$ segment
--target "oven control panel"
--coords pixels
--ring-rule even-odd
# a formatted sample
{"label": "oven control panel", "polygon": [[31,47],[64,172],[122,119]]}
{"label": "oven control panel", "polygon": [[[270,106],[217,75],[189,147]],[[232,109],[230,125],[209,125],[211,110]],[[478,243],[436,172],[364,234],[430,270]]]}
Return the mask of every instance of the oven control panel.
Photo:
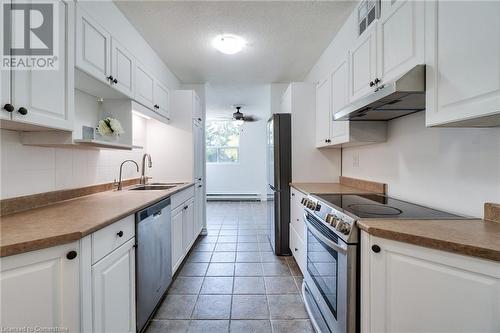
{"label": "oven control panel", "polygon": [[353,217],[345,213],[340,209],[331,204],[323,202],[312,196],[302,199],[301,203],[308,211],[312,213],[339,236],[347,241],[357,241],[357,229],[355,225],[356,219]]}

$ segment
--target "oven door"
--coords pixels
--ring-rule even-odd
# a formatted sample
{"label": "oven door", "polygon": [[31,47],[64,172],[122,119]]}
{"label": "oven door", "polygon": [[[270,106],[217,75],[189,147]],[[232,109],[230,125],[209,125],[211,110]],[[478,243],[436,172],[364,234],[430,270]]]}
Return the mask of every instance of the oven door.
{"label": "oven door", "polygon": [[306,211],[305,218],[307,229],[307,268],[305,276],[305,281],[321,313],[321,318],[313,318],[317,321],[324,321],[331,332],[356,332],[356,320],[356,245],[348,245],[318,219],[310,213]]}

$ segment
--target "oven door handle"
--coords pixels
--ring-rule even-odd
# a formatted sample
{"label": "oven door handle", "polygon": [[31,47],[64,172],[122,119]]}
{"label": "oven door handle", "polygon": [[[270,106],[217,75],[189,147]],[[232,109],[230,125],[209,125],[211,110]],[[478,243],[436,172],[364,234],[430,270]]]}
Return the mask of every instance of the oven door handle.
{"label": "oven door handle", "polygon": [[308,221],[306,216],[304,216],[305,218],[305,222],[308,229],[313,235],[319,239],[328,246],[338,252],[345,254],[347,254],[347,249],[340,246],[329,239],[322,234]]}

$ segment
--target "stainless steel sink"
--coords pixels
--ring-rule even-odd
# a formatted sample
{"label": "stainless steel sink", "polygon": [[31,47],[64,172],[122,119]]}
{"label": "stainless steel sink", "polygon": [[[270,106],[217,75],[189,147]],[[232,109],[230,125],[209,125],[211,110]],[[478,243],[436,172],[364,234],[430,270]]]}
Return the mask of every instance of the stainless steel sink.
{"label": "stainless steel sink", "polygon": [[130,188],[128,189],[132,191],[145,190],[149,191],[150,190],[166,190],[171,189],[178,186],[178,184],[162,184],[159,183],[155,184],[141,185]]}

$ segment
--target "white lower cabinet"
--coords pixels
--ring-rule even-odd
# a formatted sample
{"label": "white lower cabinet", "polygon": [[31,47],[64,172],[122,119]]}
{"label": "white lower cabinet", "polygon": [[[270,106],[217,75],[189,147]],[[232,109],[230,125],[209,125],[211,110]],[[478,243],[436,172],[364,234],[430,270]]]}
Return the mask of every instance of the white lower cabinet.
{"label": "white lower cabinet", "polygon": [[361,246],[361,332],[500,332],[500,263],[422,247],[376,237],[362,231]]}
{"label": "white lower cabinet", "polygon": [[198,236],[201,230],[196,226],[195,219],[195,201],[194,197],[195,193],[194,187],[191,187],[173,195],[171,200],[172,204],[171,223],[172,262],[172,274],[174,274],[191,248]]}
{"label": "white lower cabinet", "polygon": [[188,252],[195,239],[194,234],[194,229],[195,231],[194,224],[194,201],[192,199],[185,203],[183,210],[183,229],[182,234],[183,246],[184,252]]}
{"label": "white lower cabinet", "polygon": [[135,238],[132,238],[124,244],[101,260],[92,267],[93,299],[93,332],[135,332],[136,327],[135,322],[135,247],[134,249]]}
{"label": "white lower cabinet", "polygon": [[1,304],[1,327],[18,328],[26,327],[35,329],[45,327],[66,329],[70,332],[80,332],[79,264],[80,258],[78,241],[68,244],[6,257],[0,258],[1,272],[0,276]]}
{"label": "white lower cabinet", "polygon": [[306,267],[306,227],[303,220],[304,208],[301,203],[301,199],[308,196],[293,188],[291,188],[290,209],[290,250],[303,274],[305,273]]}

